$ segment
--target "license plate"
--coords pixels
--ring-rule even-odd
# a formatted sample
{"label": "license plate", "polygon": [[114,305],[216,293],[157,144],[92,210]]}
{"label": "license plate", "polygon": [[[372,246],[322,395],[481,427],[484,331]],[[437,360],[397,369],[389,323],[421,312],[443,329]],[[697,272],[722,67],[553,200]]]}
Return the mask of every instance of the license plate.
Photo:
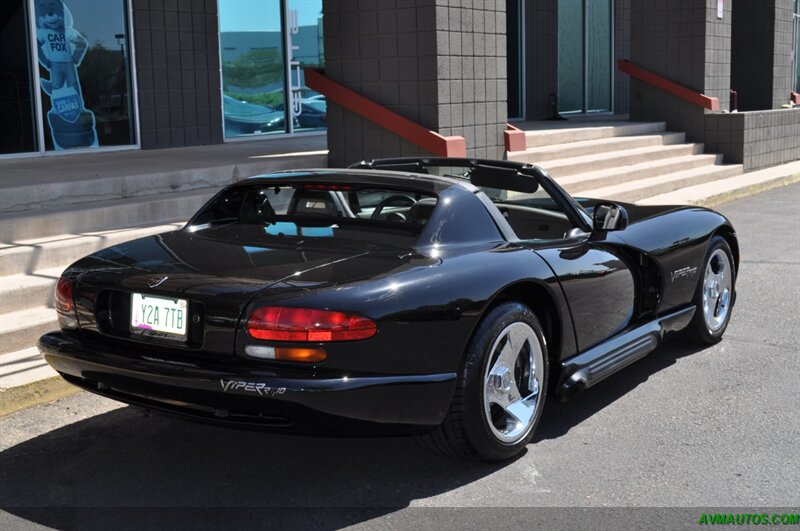
{"label": "license plate", "polygon": [[187,328],[188,306],[187,301],[183,299],[174,299],[159,297],[137,293],[132,293],[131,302],[131,330],[138,333],[160,337],[185,340],[187,336]]}

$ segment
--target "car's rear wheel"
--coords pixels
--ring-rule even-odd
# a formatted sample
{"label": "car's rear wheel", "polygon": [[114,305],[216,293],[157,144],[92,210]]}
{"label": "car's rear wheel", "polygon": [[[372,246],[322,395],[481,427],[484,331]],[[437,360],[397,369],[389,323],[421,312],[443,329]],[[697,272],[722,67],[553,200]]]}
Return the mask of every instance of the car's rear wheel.
{"label": "car's rear wheel", "polygon": [[725,239],[716,235],[711,241],[700,273],[701,277],[694,297],[694,302],[696,309],[694,317],[687,330],[689,337],[699,343],[708,345],[720,341],[728,325],[734,301],[735,277],[734,261],[730,247]]}
{"label": "car's rear wheel", "polygon": [[459,372],[453,401],[442,425],[433,432],[420,438],[425,446],[438,452],[468,459],[499,461],[514,457],[526,446],[533,436],[544,406],[548,373],[548,360],[545,336],[541,324],[529,308],[519,303],[509,302],[500,305],[491,310],[478,327],[467,348],[464,361]]}

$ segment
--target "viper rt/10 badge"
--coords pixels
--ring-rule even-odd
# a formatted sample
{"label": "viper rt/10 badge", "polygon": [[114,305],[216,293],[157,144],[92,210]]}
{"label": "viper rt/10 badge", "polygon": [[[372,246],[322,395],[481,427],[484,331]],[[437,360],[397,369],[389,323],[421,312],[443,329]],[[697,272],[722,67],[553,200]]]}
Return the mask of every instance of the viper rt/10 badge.
{"label": "viper rt/10 badge", "polygon": [[242,391],[257,394],[261,396],[271,397],[281,395],[283,395],[286,391],[286,387],[270,387],[261,382],[250,382],[238,380],[228,380],[220,379],[220,382],[223,392],[229,392]]}
{"label": "viper rt/10 badge", "polygon": [[671,281],[674,283],[676,280],[687,279],[694,277],[697,271],[697,267],[689,266],[683,268],[675,270],[671,273]]}

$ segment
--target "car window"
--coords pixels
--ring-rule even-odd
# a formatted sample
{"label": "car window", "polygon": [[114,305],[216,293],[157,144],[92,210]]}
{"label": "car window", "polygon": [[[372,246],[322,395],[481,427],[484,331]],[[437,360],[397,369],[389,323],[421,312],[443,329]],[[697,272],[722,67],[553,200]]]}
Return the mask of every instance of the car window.
{"label": "car window", "polygon": [[313,183],[285,184],[274,185],[261,183],[250,186],[235,186],[221,193],[194,218],[193,225],[228,223],[277,225],[281,223],[303,220],[321,226],[326,223],[390,225],[416,230],[424,226],[437,203],[437,196],[410,190],[367,187],[355,189],[352,185],[332,185]]}
{"label": "car window", "polygon": [[[494,204],[512,228],[519,239],[526,240],[557,240],[569,238],[571,232],[576,226],[563,208],[543,186],[534,186],[536,191],[528,192],[521,192],[486,186],[477,186]],[[439,166],[428,166],[427,171],[432,174],[465,180],[470,180],[470,169],[462,166],[451,167]]]}

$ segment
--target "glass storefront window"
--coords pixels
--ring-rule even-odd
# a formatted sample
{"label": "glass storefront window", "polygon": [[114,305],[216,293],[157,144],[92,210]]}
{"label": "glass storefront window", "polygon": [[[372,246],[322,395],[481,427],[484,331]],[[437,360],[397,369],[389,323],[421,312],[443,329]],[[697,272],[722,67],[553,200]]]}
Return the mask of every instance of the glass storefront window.
{"label": "glass storefront window", "polygon": [[800,0],[794,0],[793,8],[794,16],[794,47],[793,51],[794,55],[794,91],[800,93]]}
{"label": "glass storefront window", "polygon": [[61,150],[130,145],[135,143],[130,67],[130,60],[126,1],[122,0],[35,0],[34,16],[40,71],[40,83],[45,144],[46,150]]}
{"label": "glass storefront window", "polygon": [[287,131],[285,112],[277,107],[282,107],[285,101],[285,87],[284,44],[281,29],[282,13],[280,0],[220,0],[219,5],[224,124],[226,138],[232,138],[270,133],[282,133]]}
{"label": "glass storefront window", "polygon": [[523,67],[524,49],[524,6],[522,0],[506,0],[506,24],[507,46],[507,65],[508,81],[507,86],[508,118],[520,118],[524,116],[523,100],[524,86],[524,71]]}
{"label": "glass storefront window", "polygon": [[38,150],[35,122],[35,110],[32,89],[33,83],[32,78],[29,28],[26,15],[26,0],[4,0],[0,5],[0,155],[33,152]]}
{"label": "glass storefront window", "polygon": [[266,134],[285,133],[325,128],[326,99],[305,86],[302,67],[323,67],[324,55],[322,41],[322,0],[219,0],[219,6],[224,126],[226,139],[260,136]]}

